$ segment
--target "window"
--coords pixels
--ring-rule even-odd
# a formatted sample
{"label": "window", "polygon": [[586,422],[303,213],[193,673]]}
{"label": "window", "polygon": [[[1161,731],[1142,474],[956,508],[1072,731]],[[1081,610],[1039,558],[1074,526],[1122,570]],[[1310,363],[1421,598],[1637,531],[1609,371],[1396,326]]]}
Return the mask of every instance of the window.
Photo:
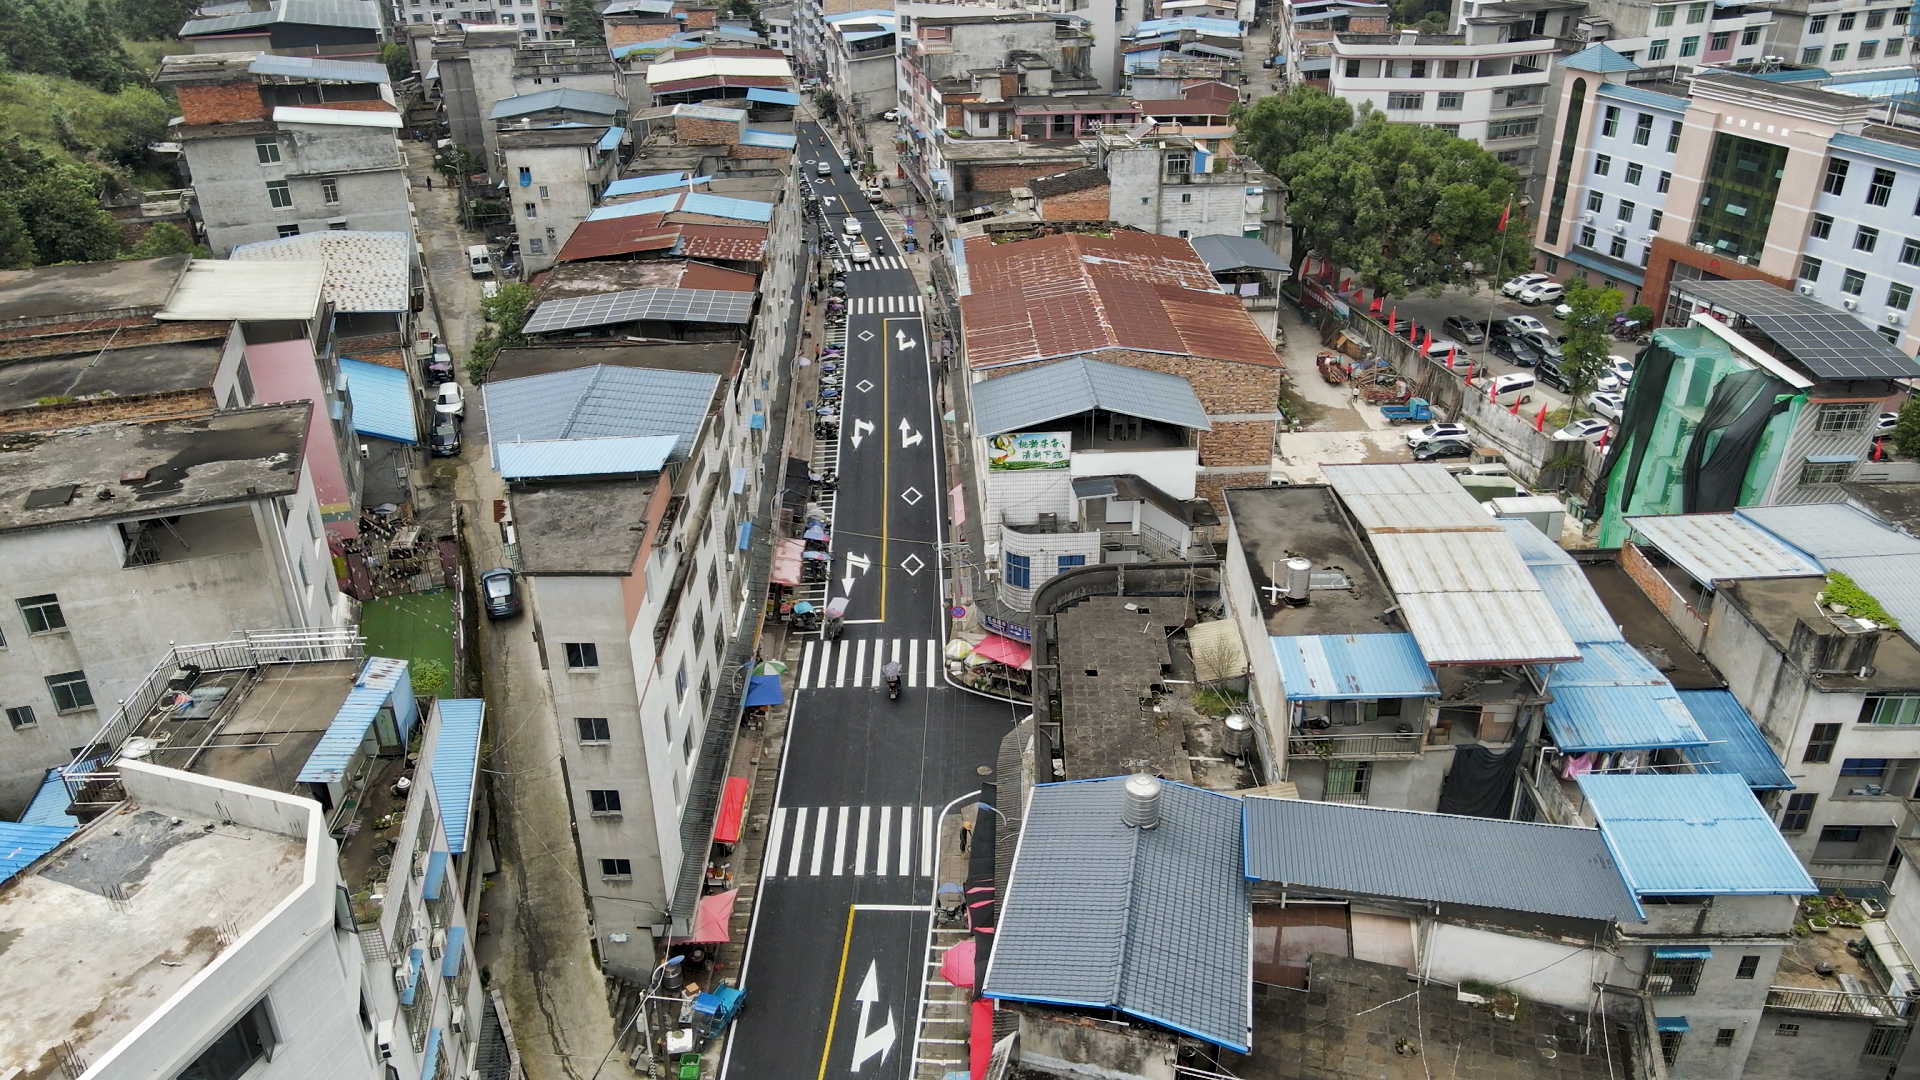
{"label": "window", "polygon": [[1806,33],[1810,35],[1817,35],[1826,32],[1828,19],[1826,14],[1809,18],[1806,28]]}
{"label": "window", "polygon": [[1890,170],[1882,168],[1875,168],[1866,200],[1869,205],[1880,206],[1888,206],[1895,178],[1895,174]]}
{"label": "window", "polygon": [[1903,38],[1893,37],[1885,40],[1883,52],[1885,56],[1890,58],[1901,54],[1903,50]]}
{"label": "window", "polygon": [[530,254],[544,254],[544,242],[541,238],[535,237],[528,240],[528,250]]}
{"label": "window", "polygon": [[538,203],[529,201],[523,204],[524,217],[531,219],[537,218],[538,210]]}
{"label": "window", "polygon": [[1689,36],[1681,39],[1678,56],[1682,58],[1689,58],[1698,54],[1700,45],[1700,36]]}
{"label": "window", "polygon": [[1651,211],[1649,216],[1648,227],[1651,232],[1658,232],[1662,223],[1665,211],[1656,209]]}
{"label": "window", "polygon": [[1798,1036],[1800,1029],[1800,1025],[1793,1023],[1781,1023],[1776,1026],[1775,1033],[1777,1037],[1785,1037],[1790,1038]]}
{"label": "window", "polygon": [[1346,78],[1355,79],[1360,78],[1361,65],[1359,60],[1355,59],[1348,59],[1346,65]]}
{"label": "window", "polygon": [[1705,963],[1704,959],[1661,957],[1652,957],[1645,988],[1648,993],[1655,996],[1686,996],[1696,994]]}
{"label": "window", "polygon": [[631,862],[627,859],[615,858],[604,858],[600,860],[601,874],[602,878],[631,878],[632,874]]}
{"label": "window", "polygon": [[676,700],[683,701],[689,684],[686,664],[683,658],[678,665],[675,681]]}
{"label": "window", "polygon": [[1857,250],[1871,253],[1876,249],[1879,236],[1879,230],[1871,227],[1858,226],[1853,246]]}
{"label": "window", "polygon": [[1801,472],[1800,483],[1804,485],[1834,484],[1845,482],[1854,462],[1847,462],[1804,462]]}
{"label": "window", "polygon": [[275,164],[281,162],[281,155],[277,135],[264,135],[255,137],[256,154],[259,164]]}
{"label": "window", "polygon": [[1805,832],[1818,797],[1814,794],[1795,794],[1789,796],[1787,805],[1781,819],[1780,828],[1783,833]]}
{"label": "window", "polygon": [[1654,121],[1652,114],[1640,113],[1637,117],[1635,129],[1632,140],[1635,145],[1645,146],[1650,144]]}
{"label": "window", "polygon": [[344,219],[331,219],[328,223],[328,231],[347,231],[349,228],[348,222]]}
{"label": "window", "polygon": [[1604,108],[1602,134],[1606,137],[1613,137],[1617,136],[1621,110],[1619,106],[1608,106]]}
{"label": "window", "polygon": [[700,689],[700,698],[703,711],[710,707],[712,688],[712,671],[703,672]]}
{"label": "window", "polygon": [[1900,333],[1897,328],[1886,325],[1879,325],[1874,327],[1875,332],[1881,336],[1891,345],[1898,347],[1900,343]]}
{"label": "window", "polygon": [[1639,162],[1629,162],[1626,169],[1625,179],[1628,184],[1637,186],[1641,183],[1644,173],[1644,167]]}
{"label": "window", "polygon": [[1830,62],[1838,62],[1843,61],[1846,57],[1849,49],[1849,45],[1845,43],[1840,43],[1832,46],[1830,50]]}
{"label": "window", "polygon": [[1460,128],[1460,124],[1434,124],[1432,126],[1435,130],[1447,135],[1455,137],[1459,136]]}
{"label": "window", "polygon": [[36,726],[37,720],[33,708],[29,706],[19,706],[6,709],[10,726],[15,730]]}
{"label": "window", "polygon": [[571,642],[563,644],[569,670],[598,669],[597,647],[596,643],[578,643]]}
{"label": "window", "polygon": [[1594,191],[1589,193],[1587,201],[1587,211],[1596,214],[1603,210],[1605,201],[1605,194],[1599,191]]}
{"label": "window", "polygon": [[1870,697],[1865,699],[1858,722],[1887,725],[1907,726],[1920,725],[1920,696],[1901,697]]}
{"label": "window", "polygon": [[1812,282],[1817,282],[1824,264],[1821,259],[1811,256],[1802,256],[1798,275],[1800,279]]}
{"label": "window", "polygon": [[1182,192],[1180,200],[1183,203],[1192,203],[1192,194]]}
{"label": "window", "polygon": [[1437,108],[1441,110],[1462,110],[1464,96],[1463,92],[1438,92],[1437,97]]}
{"label": "window", "polygon": [[1487,138],[1493,140],[1519,138],[1536,136],[1538,129],[1538,117],[1529,117],[1489,122]]}
{"label": "window", "polygon": [[1656,190],[1659,193],[1667,193],[1670,189],[1672,174],[1670,171],[1662,171],[1657,179]]}
{"label": "window", "polygon": [[[1861,758],[1843,759],[1840,776],[1882,777],[1888,769],[1889,759]],[[1835,725],[1818,725],[1839,728]]]}
{"label": "window", "polygon": [[1858,60],[1871,60],[1878,54],[1878,41],[1866,41],[1859,44],[1857,55]]}
{"label": "window", "polygon": [[520,186],[525,187],[530,186],[532,182],[531,169],[525,165],[518,168],[518,175]]}
{"label": "window", "polygon": [[1856,825],[1850,826],[1829,826],[1823,827],[1819,838],[1822,843],[1857,843],[1861,838],[1863,827]]}
{"label": "window", "polygon": [[1676,8],[1672,6],[1658,8],[1655,14],[1654,26],[1661,27],[1674,25]]}
{"label": "window", "polygon": [[1838,32],[1848,32],[1854,30],[1857,20],[1857,12],[1847,12],[1840,15],[1837,28]]}
{"label": "window", "polygon": [[1761,35],[1761,26],[1750,26],[1743,30],[1740,41],[1741,46],[1750,46],[1759,44]]}
{"label": "window", "polygon": [[293,204],[288,181],[283,180],[267,182],[266,187],[270,205],[274,209],[291,208]]}
{"label": "window", "polygon": [[1021,554],[1007,553],[1005,560],[1005,575],[1008,586],[1018,588],[1031,588],[1030,556]]}
{"label": "window", "polygon": [[1802,65],[1809,66],[1820,64],[1824,48],[1817,46],[1803,48],[1800,61]]}
{"label": "window", "polygon": [[1388,94],[1387,110],[1421,110],[1424,106],[1424,93],[1418,92],[1392,92]]}
{"label": "window", "polygon": [[1598,175],[1605,176],[1610,174],[1611,165],[1612,161],[1610,155],[1597,155],[1594,164],[1594,172]]}
{"label": "window", "polygon": [[17,603],[30,634],[48,633],[66,628],[67,624],[55,593],[18,599]]}
{"label": "window", "polygon": [[1865,277],[1864,272],[1858,269],[1848,268],[1843,275],[1841,286],[1841,292],[1854,296],[1860,296],[1864,289]]}
{"label": "window", "polygon": [[1625,200],[1621,200],[1618,205],[1616,215],[1618,220],[1631,222],[1636,209],[1636,204],[1630,201]]}
{"label": "window", "polygon": [[1595,246],[1597,238],[1597,234],[1595,229],[1590,226],[1583,226],[1580,232],[1579,241],[1580,246],[1591,248]]}
{"label": "window", "polygon": [[613,815],[621,813],[621,800],[619,791],[608,789],[588,789],[591,812],[595,815]]}
{"label": "window", "polygon": [[576,717],[580,743],[610,743],[610,729],[608,717]]}
{"label": "window", "polygon": [[1371,763],[1366,761],[1338,761],[1330,760],[1327,767],[1325,782],[1325,801],[1356,802],[1364,804],[1370,789]]}
{"label": "window", "polygon": [[1083,555],[1068,556],[1064,555],[1056,558],[1056,570],[1062,572],[1085,565],[1087,556]]}
{"label": "window", "polygon": [[1826,763],[1831,761],[1831,757],[1840,735],[1842,725],[1836,723],[1814,724],[1802,759],[1802,763]]}
{"label": "window", "polygon": [[84,671],[73,671],[45,677],[45,682],[57,712],[64,713],[94,708],[94,701]]}
{"label": "window", "polygon": [[1166,178],[1183,181],[1191,174],[1192,160],[1191,155],[1187,153],[1168,154],[1164,166]]}
{"label": "window", "polygon": [[1757,955],[1742,955],[1734,978],[1744,980],[1753,980],[1756,976],[1761,957]]}
{"label": "window", "polygon": [[1710,51],[1725,51],[1731,48],[1731,31],[1726,31],[1711,33],[1708,47]]}
{"label": "window", "polygon": [[1858,430],[1865,426],[1869,405],[1862,403],[1840,403],[1820,406],[1816,419],[1816,430],[1823,432],[1844,432]]}
{"label": "window", "polygon": [[1869,30],[1873,30],[1880,29],[1885,23],[1886,12],[1881,10],[1868,11],[1865,28]]}
{"label": "window", "polygon": [[267,1000],[262,998],[177,1075],[177,1080],[236,1080],[247,1073],[257,1062],[271,1058],[276,1043],[267,1009]]}
{"label": "window", "polygon": [[1721,1028],[1717,1030],[1714,1046],[1719,1047],[1732,1047],[1737,1034],[1737,1029],[1729,1028]]}
{"label": "window", "polygon": [[682,744],[683,750],[683,762],[690,763],[694,746],[694,735],[693,726],[690,722],[683,734]]}
{"label": "window", "polygon": [[1669,154],[1677,152],[1683,128],[1683,121],[1673,119],[1670,123],[1666,149]]}
{"label": "window", "polygon": [[328,177],[321,180],[323,202],[328,205],[337,205],[340,201],[340,197],[337,179]]}
{"label": "window", "polygon": [[1670,39],[1655,39],[1649,43],[1646,53],[1647,60],[1652,61],[1662,60],[1666,57],[1670,44]]}
{"label": "window", "polygon": [[1687,24],[1699,24],[1706,20],[1709,4],[1705,3],[1694,3],[1689,6],[1687,20]]}
{"label": "window", "polygon": [[1625,259],[1627,254],[1627,242],[1624,237],[1615,236],[1610,239],[1609,253],[1613,258]]}
{"label": "window", "polygon": [[1897,1057],[1904,1048],[1908,1032],[1904,1026],[1886,1025],[1875,1025],[1871,1030],[1862,1055],[1868,1057]]}

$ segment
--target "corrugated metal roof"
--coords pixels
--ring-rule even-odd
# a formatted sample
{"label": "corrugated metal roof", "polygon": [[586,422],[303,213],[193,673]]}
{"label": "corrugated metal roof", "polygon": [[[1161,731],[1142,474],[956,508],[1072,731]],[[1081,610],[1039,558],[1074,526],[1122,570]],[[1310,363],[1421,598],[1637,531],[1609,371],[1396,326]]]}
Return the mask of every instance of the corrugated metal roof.
{"label": "corrugated metal roof", "polygon": [[1809,576],[1821,574],[1820,564],[1734,512],[1662,516],[1630,516],[1625,519],[1630,527],[1693,579],[1704,584],[1730,579]]}
{"label": "corrugated metal roof", "polygon": [[626,202],[601,206],[591,211],[586,219],[588,222],[658,213],[666,213],[678,207],[680,199],[679,192]]}
{"label": "corrugated metal roof", "polygon": [[1712,744],[1706,747],[1685,751],[1700,772],[1739,775],[1755,790],[1791,790],[1795,788],[1778,755],[1750,716],[1729,691],[1721,690],[1680,691],[1680,698]]}
{"label": "corrugated metal roof", "polygon": [[380,27],[379,8],[363,0],[277,0],[263,10],[238,12],[201,19],[190,19],[181,28],[177,36],[183,38],[227,33],[284,23],[377,31]]}
{"label": "corrugated metal roof", "polygon": [[[1834,135],[1829,142],[1831,148],[1838,151],[1868,155],[1903,165],[1920,167],[1920,150],[1898,143],[1841,132]],[[1908,87],[1903,93],[1914,93],[1913,79],[1905,79]],[[1828,87],[1827,89],[1848,92],[1844,87]],[[1857,88],[1851,91],[1856,94],[1860,92]]]}
{"label": "corrugated metal roof", "polygon": [[1596,96],[1661,110],[1673,114],[1684,114],[1689,107],[1689,99],[1616,82],[1602,82],[1596,91]]}
{"label": "corrugated metal roof", "polygon": [[1534,577],[1520,559],[1506,533],[1496,526],[1492,532],[1376,533],[1370,536],[1383,572],[1402,609],[1402,617],[1419,642],[1429,664],[1499,664],[1560,662],[1580,655]]}
{"label": "corrugated metal roof", "polygon": [[485,702],[481,699],[440,699],[436,705],[440,715],[440,726],[431,764],[431,777],[443,819],[443,827],[451,854],[460,854],[466,851],[484,720]]}
{"label": "corrugated metal roof", "polygon": [[[1253,797],[1245,799],[1245,875],[1250,881],[1357,896],[1389,897],[1431,903],[1449,903],[1586,919],[1640,921],[1641,917],[1598,829],[1298,800]],[[1416,853],[1444,853],[1444,857],[1418,857]]]}
{"label": "corrugated metal roof", "polygon": [[1663,775],[1587,774],[1577,780],[1621,873],[1636,896],[1683,895],[1810,895],[1819,891],[1742,778],[1734,776],[1691,774]]}
{"label": "corrugated metal roof", "polygon": [[71,801],[67,786],[61,777],[60,768],[49,768],[39,789],[19,819],[19,824],[55,826],[71,829],[77,826],[79,820],[65,813]]}
{"label": "corrugated metal roof", "polygon": [[402,312],[410,309],[412,242],[406,232],[394,231],[329,230],[235,246],[229,258],[236,261],[263,262],[322,262],[325,266],[322,294],[341,313]]}
{"label": "corrugated metal roof", "polygon": [[487,383],[483,388],[490,444],[604,437],[676,436],[674,460],[684,458],[707,413],[720,377],[711,373],[595,365],[591,367]]}
{"label": "corrugated metal roof", "polygon": [[1279,636],[1270,638],[1287,700],[1334,700],[1439,696],[1439,688],[1413,634],[1384,634]]}
{"label": "corrugated metal roof", "polygon": [[627,105],[620,97],[567,87],[562,87],[503,99],[497,102],[489,112],[487,119],[494,120],[519,116],[556,109],[599,116],[612,117],[626,111]]}
{"label": "corrugated metal roof", "polygon": [[602,135],[596,144],[596,150],[606,151],[616,149],[626,140],[626,129],[619,127],[610,127]]}
{"label": "corrugated metal roof", "polygon": [[616,180],[608,186],[602,194],[603,199],[662,191],[712,181],[710,176],[691,178],[684,170]]}
{"label": "corrugated metal roof", "polygon": [[400,370],[343,357],[339,361],[340,369],[347,379],[348,396],[352,404],[354,430],[358,433],[413,445],[419,442],[413,391],[408,374]]}
{"label": "corrugated metal roof", "polygon": [[771,203],[750,200],[724,197],[700,192],[690,192],[681,197],[679,212],[763,223],[770,222],[773,208]]}
{"label": "corrugated metal roof", "polygon": [[6,822],[0,822],[0,882],[7,881],[40,858],[51,852],[73,834],[73,826],[40,825]]}
{"label": "corrugated metal roof", "polygon": [[1163,780],[1158,828],[1130,829],[1121,822],[1125,777],[1036,786],[1032,791],[981,992],[988,997],[1094,1008],[1111,1008],[1243,1053],[1251,1045],[1250,911],[1242,871],[1240,799]]}
{"label": "corrugated metal roof", "polygon": [[355,685],[382,691],[392,695],[395,714],[403,737],[410,734],[418,719],[417,703],[412,688],[409,664],[406,660],[375,656],[366,659]]}
{"label": "corrugated metal roof", "polygon": [[1574,559],[1525,519],[1500,519],[1499,523],[1514,541],[1516,549],[1542,588],[1561,623],[1575,642],[1623,640],[1618,621],[1604,606]]}
{"label": "corrugated metal roof", "polygon": [[344,780],[353,757],[366,738],[381,708],[388,703],[390,695],[386,690],[357,687],[350,692],[327,730],[310,755],[296,779],[300,783],[337,783]]}
{"label": "corrugated metal roof", "polygon": [[797,137],[790,133],[785,134],[749,128],[743,131],[740,137],[740,145],[767,148],[775,148],[794,149],[797,145]]}
{"label": "corrugated metal roof", "polygon": [[390,82],[390,74],[384,64],[336,60],[307,56],[292,56],[263,53],[254,58],[249,65],[249,72],[255,74],[303,77],[324,81],[376,84]]}
{"label": "corrugated metal roof", "polygon": [[509,480],[567,476],[601,476],[658,473],[668,461],[678,440],[673,434],[663,436],[511,442],[495,445],[495,457],[502,477]]}
{"label": "corrugated metal roof", "polygon": [[1208,269],[1213,272],[1250,268],[1276,272],[1289,270],[1288,265],[1259,239],[1237,235],[1208,235],[1189,238],[1191,245]]}
{"label": "corrugated metal roof", "polygon": [[647,84],[657,87],[662,84],[694,79],[724,77],[792,78],[791,66],[786,60],[760,56],[744,57],[719,55],[669,61],[653,64],[646,73]]}
{"label": "corrugated metal roof", "polygon": [[801,100],[799,94],[791,92],[759,87],[753,87],[748,90],[747,100],[769,104],[788,106],[798,106]]}
{"label": "corrugated metal roof", "polygon": [[1323,469],[1328,483],[1341,498],[1362,528],[1371,534],[1399,532],[1501,532],[1501,525],[1438,463],[1412,464],[1332,465]]}
{"label": "corrugated metal roof", "polygon": [[349,126],[397,129],[401,127],[401,118],[397,112],[313,107],[294,107],[280,106],[273,109],[272,120],[279,124],[301,124],[327,126]]}
{"label": "corrugated metal roof", "polygon": [[[446,947],[443,955],[441,971],[442,976],[450,979],[459,976],[465,959],[464,952],[467,929],[463,926],[447,927]],[[423,1075],[430,1076],[435,1074],[423,1070]]]}
{"label": "corrugated metal roof", "polygon": [[180,321],[302,321],[314,319],[320,310],[327,265],[319,260],[268,265],[196,258],[176,285],[165,309],[154,316],[157,320]]}
{"label": "corrugated metal roof", "polygon": [[981,437],[1035,429],[1036,425],[1096,409],[1153,420],[1197,430],[1212,430],[1205,411],[1187,379],[1175,375],[1080,358],[1026,368],[984,381],[973,388],[974,434]]}
{"label": "corrugated metal roof", "polygon": [[1846,573],[1906,627],[1920,628],[1920,540],[1896,529],[1855,505],[1834,503],[1741,508],[1735,512],[1822,564],[1825,569]]}
{"label": "corrugated metal roof", "polygon": [[754,301],[753,293],[733,290],[652,287],[639,289],[565,297],[540,303],[522,329],[527,336],[650,321],[741,326],[749,322]]}
{"label": "corrugated metal roof", "polygon": [[701,119],[744,124],[748,117],[748,111],[723,106],[682,103],[661,108],[651,109],[641,115],[638,119],[652,119],[665,117]]}

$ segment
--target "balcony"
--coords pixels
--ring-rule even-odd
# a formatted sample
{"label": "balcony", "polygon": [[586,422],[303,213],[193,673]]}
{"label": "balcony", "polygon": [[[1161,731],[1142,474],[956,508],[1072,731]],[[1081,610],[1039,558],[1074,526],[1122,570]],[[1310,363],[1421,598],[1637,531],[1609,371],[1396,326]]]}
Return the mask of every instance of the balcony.
{"label": "balcony", "polygon": [[1420,756],[1424,736],[1419,733],[1317,733],[1292,736],[1289,741],[1289,753],[1296,757],[1336,760],[1363,760],[1412,758]]}
{"label": "balcony", "polygon": [[1860,993],[1843,990],[1806,988],[1785,986],[1770,986],[1764,1007],[1790,1012],[1886,1019],[1906,1016],[1910,1004],[1879,993]]}

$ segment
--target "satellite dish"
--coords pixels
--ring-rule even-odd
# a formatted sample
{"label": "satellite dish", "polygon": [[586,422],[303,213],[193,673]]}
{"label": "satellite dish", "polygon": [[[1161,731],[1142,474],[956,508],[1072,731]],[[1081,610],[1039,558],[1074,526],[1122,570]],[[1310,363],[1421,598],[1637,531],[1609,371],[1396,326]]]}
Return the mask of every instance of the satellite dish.
{"label": "satellite dish", "polygon": [[139,760],[149,756],[159,745],[157,740],[146,737],[130,737],[123,743],[119,756],[123,759]]}

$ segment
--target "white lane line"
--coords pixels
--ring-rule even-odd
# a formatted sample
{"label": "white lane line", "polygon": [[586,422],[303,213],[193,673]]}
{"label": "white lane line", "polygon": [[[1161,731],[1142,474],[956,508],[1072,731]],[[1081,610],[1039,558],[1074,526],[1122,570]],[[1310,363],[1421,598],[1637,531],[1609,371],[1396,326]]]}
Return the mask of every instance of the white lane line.
{"label": "white lane line", "polygon": [[939,655],[940,651],[937,640],[929,639],[927,643],[928,648],[927,659],[927,686],[932,687],[937,686]]}
{"label": "white lane line", "polygon": [[776,809],[774,816],[772,830],[763,862],[765,876],[770,878],[778,876],[778,865],[785,828],[787,808],[781,807]]}
{"label": "white lane line", "polygon": [[896,664],[900,663],[901,655],[901,639],[892,639],[890,661]]}
{"label": "white lane line", "polygon": [[887,876],[889,872],[887,855],[890,836],[890,827],[892,819],[891,807],[881,806],[879,810],[879,836],[876,854],[875,869],[876,876]]}
{"label": "white lane line", "polygon": [[934,877],[934,850],[935,832],[937,824],[934,808],[929,805],[922,808],[921,876],[929,878]]}
{"label": "white lane line", "polygon": [[821,807],[818,814],[809,872],[811,876],[820,876],[829,825],[829,815],[826,807]]}
{"label": "white lane line", "polygon": [[857,687],[863,685],[862,676],[865,665],[867,646],[867,639],[862,638],[856,643],[856,658],[853,664],[853,685]]}
{"label": "white lane line", "polygon": [[830,673],[832,654],[831,642],[821,641],[820,646],[820,676],[816,687],[822,689],[826,688]]}
{"label": "white lane line", "polygon": [[906,682],[908,687],[916,687],[918,683],[920,647],[920,639],[909,639],[909,661],[906,666],[907,672]]}
{"label": "white lane line", "polygon": [[838,811],[832,871],[832,876],[840,876],[844,873],[846,845],[850,808],[842,805]]}
{"label": "white lane line", "polygon": [[788,876],[799,876],[805,837],[806,818],[808,811],[805,807],[795,809],[793,833],[793,843],[790,854],[787,872]]}
{"label": "white lane line", "polygon": [[868,845],[868,835],[871,807],[863,805],[860,810],[856,843],[855,863],[853,872],[855,876],[865,876]]}
{"label": "white lane line", "polygon": [[873,685],[877,687],[882,685],[882,669],[884,665],[883,657],[885,642],[881,640],[875,640],[873,671]]}
{"label": "white lane line", "polygon": [[911,806],[901,806],[899,862],[899,874],[903,877],[910,877],[912,873],[912,832],[913,810]]}
{"label": "white lane line", "polygon": [[839,688],[846,686],[845,680],[849,648],[845,643],[841,643],[838,660],[835,672],[834,687]]}
{"label": "white lane line", "polygon": [[816,647],[816,642],[807,642],[803,648],[802,669],[797,685],[802,688],[809,685]]}

